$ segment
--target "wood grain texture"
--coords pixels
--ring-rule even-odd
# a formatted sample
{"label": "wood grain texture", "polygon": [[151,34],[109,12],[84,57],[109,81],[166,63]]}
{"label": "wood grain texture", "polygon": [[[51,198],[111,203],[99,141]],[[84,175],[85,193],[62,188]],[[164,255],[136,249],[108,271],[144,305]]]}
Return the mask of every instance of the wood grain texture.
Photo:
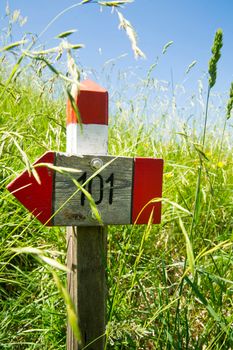
{"label": "wood grain texture", "polygon": [[79,325],[83,340],[83,346],[88,350],[103,350],[105,342],[106,309],[106,297],[107,293],[106,286],[106,260],[107,252],[107,229],[103,227],[79,227],[77,237],[77,255],[78,277],[77,283],[78,285],[77,301],[78,307]]}
{"label": "wood grain texture", "polygon": [[67,266],[71,271],[68,275],[68,282],[69,292],[72,298],[79,320],[79,326],[82,336],[82,344],[78,344],[77,340],[72,332],[72,328],[68,324],[67,331],[67,350],[78,350],[84,347],[88,350],[103,350],[105,343],[106,307],[106,278],[105,274],[106,268],[107,236],[107,228],[97,227],[84,227],[80,228],[74,227],[67,227],[67,234],[68,254]]}
{"label": "wood grain texture", "polygon": [[113,224],[131,224],[131,207],[132,187],[133,165],[133,158],[104,156],[92,156],[88,155],[80,157],[78,156],[69,156],[57,153],[55,165],[59,167],[70,168],[82,171],[77,174],[71,172],[62,173],[56,172],[55,179],[55,187],[54,212],[57,213],[54,218],[54,226],[65,225],[90,226],[101,225],[92,213],[90,203],[80,189],[74,196],[78,189],[72,179],[79,180],[80,184],[84,183],[84,179],[88,180],[96,171],[91,168],[91,160],[98,158],[103,162],[103,169],[91,180],[86,184],[85,189],[90,190],[92,196],[95,201],[104,225]]}

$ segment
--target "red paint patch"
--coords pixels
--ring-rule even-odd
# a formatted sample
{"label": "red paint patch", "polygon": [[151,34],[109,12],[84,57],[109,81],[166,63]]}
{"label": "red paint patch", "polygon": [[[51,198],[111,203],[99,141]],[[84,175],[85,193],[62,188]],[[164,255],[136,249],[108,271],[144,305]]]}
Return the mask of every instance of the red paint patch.
{"label": "red paint patch", "polygon": [[147,224],[152,211],[154,209],[152,223],[157,224],[161,222],[161,202],[157,202],[146,205],[153,199],[162,197],[162,188],[163,166],[163,159],[141,158],[135,158],[134,162],[134,182],[133,187],[132,210],[132,223],[139,224]]}
{"label": "red paint patch", "polygon": [[[84,80],[86,81],[81,82],[81,85],[79,93],[75,98],[75,100],[79,110],[81,118],[83,124],[97,124],[108,125],[108,92],[104,89],[95,83],[89,80]],[[66,112],[67,114],[67,124],[73,123],[77,123],[77,118],[75,112],[72,107],[70,102],[68,99]]]}
{"label": "red paint patch", "polygon": [[[51,217],[52,215],[52,203],[53,181],[53,171],[45,166],[35,168],[39,177],[41,183],[39,184],[31,173],[31,176],[27,170],[26,170],[7,186],[7,189],[43,224],[50,226],[52,225]],[[33,164],[44,163],[54,164],[55,152],[47,152]]]}

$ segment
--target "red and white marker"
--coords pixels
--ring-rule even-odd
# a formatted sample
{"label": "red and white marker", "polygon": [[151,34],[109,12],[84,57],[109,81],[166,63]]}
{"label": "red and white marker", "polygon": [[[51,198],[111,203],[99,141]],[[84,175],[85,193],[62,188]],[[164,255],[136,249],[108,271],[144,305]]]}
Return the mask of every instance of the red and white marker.
{"label": "red and white marker", "polygon": [[[81,118],[82,126],[78,124],[77,117],[74,110],[72,108],[70,101],[68,101],[67,108],[67,145],[66,149],[68,153],[75,154],[100,154],[104,155],[107,154],[108,144],[108,92],[104,89],[92,81],[86,80],[80,83],[80,91],[71,91],[72,95],[74,98],[79,110]],[[74,86],[73,90],[75,90]]]}

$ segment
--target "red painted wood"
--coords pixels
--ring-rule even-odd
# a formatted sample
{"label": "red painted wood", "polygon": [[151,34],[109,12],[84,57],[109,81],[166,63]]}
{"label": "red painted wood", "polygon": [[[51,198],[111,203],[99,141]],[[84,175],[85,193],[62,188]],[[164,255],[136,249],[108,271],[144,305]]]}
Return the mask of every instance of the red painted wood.
{"label": "red painted wood", "polygon": [[[53,182],[53,170],[49,169],[44,166],[39,167],[35,167],[40,179],[41,185],[37,182],[33,175],[30,175],[28,171],[26,170],[8,185],[7,188],[36,218],[43,224],[47,224],[45,225],[50,226],[52,225],[51,215],[52,217],[52,204]],[[46,152],[42,157],[37,160],[34,164],[43,163],[47,163],[54,164],[55,152]]]}
{"label": "red painted wood", "polygon": [[[108,125],[108,92],[104,89],[92,81],[86,80],[81,83],[79,94],[75,96],[76,103],[80,112],[81,118],[83,124],[97,124]],[[68,99],[67,106],[67,112],[66,110],[67,118],[67,124],[73,123],[77,124],[77,118],[69,100]]]}
{"label": "red painted wood", "polygon": [[161,222],[161,202],[154,203],[150,204],[144,209],[140,215],[139,214],[143,208],[148,202],[154,198],[162,198],[162,187],[163,165],[163,159],[141,158],[135,158],[134,165],[134,182],[133,187],[132,210],[132,223],[141,224],[147,224],[152,210],[154,209],[154,211],[152,223],[157,224]]}

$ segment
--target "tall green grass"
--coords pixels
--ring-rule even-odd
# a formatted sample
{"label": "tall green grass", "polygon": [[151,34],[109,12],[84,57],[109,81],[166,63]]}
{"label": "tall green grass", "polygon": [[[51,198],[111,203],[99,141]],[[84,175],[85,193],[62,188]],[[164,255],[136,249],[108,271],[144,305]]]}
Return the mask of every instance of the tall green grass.
{"label": "tall green grass", "polygon": [[[109,141],[109,153],[116,155],[162,157],[165,161],[162,223],[158,225],[132,226],[110,226],[108,236],[108,321],[106,333],[106,349],[218,349],[233,349],[232,315],[233,275],[233,220],[233,184],[231,111],[224,105],[210,128],[208,107],[211,103],[211,91],[202,109],[202,116],[198,115],[190,123],[178,113],[175,92],[171,98],[168,92],[163,91],[163,99],[153,99],[153,92],[165,84],[155,80],[151,68],[146,76],[137,81],[134,98],[125,101],[124,91],[130,90],[123,78],[122,89],[117,92],[110,90],[111,106]],[[0,95],[0,186],[1,190],[0,281],[0,349],[65,349],[66,339],[66,308],[67,300],[61,285],[66,283],[66,273],[64,267],[66,260],[65,228],[43,228],[6,190],[6,185],[26,167],[31,168],[31,163],[47,150],[65,151],[65,113],[66,85],[58,98],[55,90],[64,82],[63,76],[52,70],[48,61],[31,59],[28,65],[21,65],[20,56],[16,56],[16,61],[7,61],[11,67],[10,73],[1,66]],[[101,72],[107,84],[111,84],[108,70]],[[52,75],[43,75],[44,64],[52,71]],[[4,60],[10,60],[6,54]]]}

